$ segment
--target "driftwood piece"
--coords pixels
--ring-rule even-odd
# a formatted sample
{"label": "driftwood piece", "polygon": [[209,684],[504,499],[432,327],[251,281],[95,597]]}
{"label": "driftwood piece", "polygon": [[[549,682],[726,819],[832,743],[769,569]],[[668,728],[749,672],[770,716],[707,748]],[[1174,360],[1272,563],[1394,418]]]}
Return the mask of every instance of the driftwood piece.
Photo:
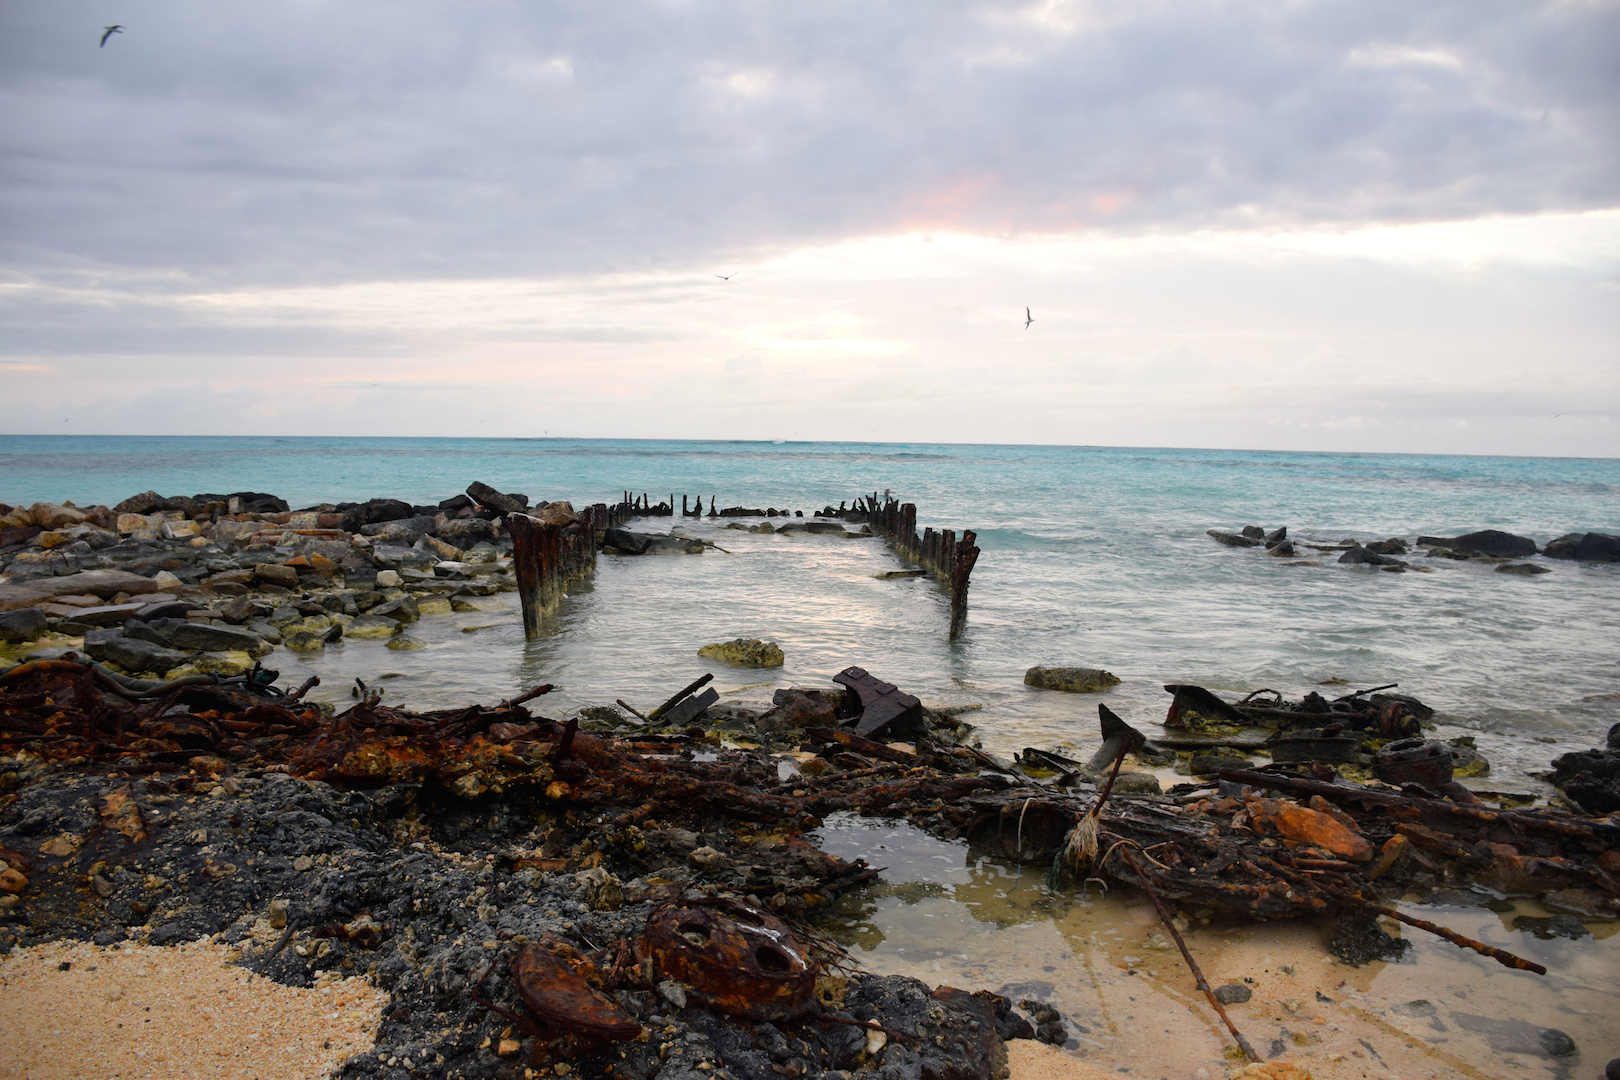
{"label": "driftwood piece", "polygon": [[706,673],[683,688],[660,705],[648,713],[645,718],[650,722],[657,720],[684,699],[712,681],[714,677],[712,673]]}

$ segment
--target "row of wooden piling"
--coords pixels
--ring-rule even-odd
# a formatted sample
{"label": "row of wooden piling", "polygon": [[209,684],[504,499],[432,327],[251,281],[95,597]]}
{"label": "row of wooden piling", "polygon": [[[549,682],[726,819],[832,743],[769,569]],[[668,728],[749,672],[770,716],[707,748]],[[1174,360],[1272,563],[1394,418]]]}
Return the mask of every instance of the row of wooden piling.
{"label": "row of wooden piling", "polygon": [[628,498],[617,504],[597,503],[564,517],[550,515],[508,514],[504,522],[513,539],[513,565],[516,576],[526,640],[538,638],[543,617],[557,609],[571,584],[593,573],[602,534],[608,529],[623,526],[635,512]]}
{"label": "row of wooden piling", "polygon": [[949,640],[957,640],[965,628],[969,579],[979,554],[974,530],[964,530],[959,541],[953,530],[927,528],[918,536],[915,503],[902,503],[892,497],[881,498],[874,491],[869,498],[857,501],[856,509],[865,511],[871,531],[885,539],[898,554],[921,565],[943,584],[948,584],[951,596]]}
{"label": "row of wooden piling", "polygon": [[[514,563],[526,639],[538,638],[542,619],[560,605],[569,585],[593,572],[603,532],[622,526],[635,516],[674,516],[674,494],[667,503],[653,504],[645,493],[638,496],[626,489],[618,504],[596,503],[565,519],[548,515],[510,514],[505,519],[514,543]],[[957,640],[965,628],[969,579],[980,551],[973,531],[965,529],[959,541],[953,530],[926,528],[918,535],[915,505],[873,492],[869,498],[857,499],[854,510],[864,515],[873,532],[886,540],[901,557],[916,562],[951,590],[949,640]],[[695,511],[682,496],[682,517],[701,517],[704,513],[700,496]],[[708,517],[728,516],[719,513],[711,496]]]}

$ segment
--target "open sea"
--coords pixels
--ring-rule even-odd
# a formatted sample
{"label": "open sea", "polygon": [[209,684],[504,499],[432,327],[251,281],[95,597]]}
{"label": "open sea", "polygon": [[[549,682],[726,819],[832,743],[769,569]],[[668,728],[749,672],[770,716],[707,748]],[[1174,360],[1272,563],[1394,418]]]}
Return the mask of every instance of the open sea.
{"label": "open sea", "polygon": [[[806,511],[885,489],[917,504],[919,525],[976,530],[982,553],[973,575],[966,635],[947,642],[947,595],[926,579],[877,580],[903,563],[879,540],[747,534],[712,519],[641,519],[631,527],[704,536],[728,551],[669,557],[603,556],[535,642],[524,642],[513,595],[501,610],[426,617],[411,630],[428,648],[391,653],[378,641],[352,641],[310,658],[277,651],[286,684],[321,674],[315,696],[346,705],[356,676],[408,708],[491,702],[543,681],[562,688],[536,704],[550,717],[620,698],[644,710],[711,669],[726,700],[761,706],[780,685],[821,685],[853,663],[975,724],[986,748],[1007,755],[1026,746],[1096,748],[1098,699],[1141,728],[1164,720],[1166,683],[1194,682],[1231,695],[1269,687],[1295,698],[1333,677],[1363,688],[1392,682],[1436,708],[1437,736],[1472,735],[1494,767],[1476,789],[1550,794],[1532,774],[1564,751],[1600,745],[1620,714],[1620,567],[1534,559],[1552,572],[1531,577],[1497,574],[1493,564],[1412,557],[1414,571],[1393,574],[1219,546],[1205,530],[1287,526],[1296,541],[1452,535],[1489,527],[1547,540],[1571,531],[1620,532],[1620,461],[1072,447],[719,441],[57,437],[0,437],[0,502],[116,503],[131,494],[270,491],[297,507],[380,496],[435,503],[477,480],[542,501],[614,502],[623,491]],[[835,929],[870,970],[1052,999],[1077,1023],[1068,1051],[1135,1076],[1186,1075],[1188,1060],[1219,1062],[1224,1036],[1159,936],[1150,910],[1136,898],[1048,891],[1041,868],[1017,868],[898,824],[834,816],[819,833],[826,849],[888,867],[880,881],[840,902]],[[1583,942],[1535,939],[1512,920],[1549,912],[1524,899],[1485,910],[1469,905],[1409,909],[1548,964],[1547,979],[1515,972],[1421,934],[1409,962],[1358,969],[1326,965],[1326,924],[1194,927],[1188,942],[1215,980],[1254,976],[1258,993],[1301,1015],[1333,999],[1320,1055],[1403,1054],[1411,1075],[1496,1076],[1505,1057],[1524,1075],[1570,1076],[1534,1042],[1508,1048],[1499,1016],[1531,1032],[1556,1025],[1584,1048],[1581,1069],[1612,1054],[1612,1018],[1620,1004],[1620,923],[1594,923]],[[1106,667],[1124,681],[1101,697],[1028,689],[1021,677],[1034,664]],[[736,671],[698,658],[700,645],[740,636],[776,640],[787,656],[781,671]],[[1415,1005],[1438,1009],[1447,1027],[1401,1018]]]}
{"label": "open sea", "polygon": [[982,553],[973,576],[966,636],[946,642],[946,595],[928,579],[877,580],[873,575],[902,565],[881,541],[751,535],[722,529],[718,520],[647,519],[634,527],[665,531],[673,524],[730,551],[664,558],[601,557],[595,579],[577,588],[542,640],[525,644],[514,611],[424,620],[429,649],[402,654],[360,641],[293,665],[320,673],[336,701],[355,677],[395,674],[389,697],[402,703],[451,704],[496,699],[543,680],[563,687],[547,704],[553,711],[620,699],[647,708],[712,666],[695,655],[701,644],[741,636],[777,640],[788,658],[781,672],[717,671],[717,685],[735,701],[766,701],[777,686],[820,683],[854,663],[975,723],[990,750],[1065,743],[1082,748],[1098,742],[1095,698],[1025,688],[1022,673],[1033,664],[1105,667],[1124,681],[1104,699],[1132,724],[1163,721],[1166,683],[1191,682],[1229,693],[1274,688],[1292,698],[1335,676],[1362,687],[1395,682],[1437,709],[1442,734],[1472,733],[1496,766],[1491,787],[1536,791],[1526,773],[1568,749],[1598,745],[1620,714],[1620,567],[1541,560],[1553,572],[1532,577],[1496,574],[1494,565],[1415,557],[1423,572],[1392,574],[1334,565],[1288,566],[1256,549],[1224,548],[1206,529],[1286,525],[1295,540],[1412,538],[1497,528],[1545,541],[1570,531],[1620,532],[1620,460],[1506,458],[986,445],[691,441],[0,436],[0,502],[115,503],[133,493],[275,492],[296,507],[381,496],[436,503],[478,480],[540,500],[615,501],[623,490],[807,511],[885,489],[917,504],[919,525],[976,530]]}

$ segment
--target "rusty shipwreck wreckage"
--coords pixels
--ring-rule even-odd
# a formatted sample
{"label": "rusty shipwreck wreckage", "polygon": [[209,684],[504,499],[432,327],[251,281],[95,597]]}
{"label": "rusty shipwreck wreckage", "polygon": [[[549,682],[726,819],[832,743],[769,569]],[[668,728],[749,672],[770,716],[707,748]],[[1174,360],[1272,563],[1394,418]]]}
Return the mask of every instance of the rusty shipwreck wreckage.
{"label": "rusty shipwreck wreckage", "polygon": [[[837,689],[778,692],[778,706],[798,747],[817,756],[797,775],[782,780],[770,754],[727,747],[703,723],[699,679],[640,722],[591,730],[532,711],[550,685],[489,706],[421,712],[385,705],[373,694],[339,713],[303,701],[314,680],[291,692],[274,687],[275,672],[145,683],[72,654],[0,671],[0,755],[180,790],[221,774],[279,772],[332,785],[371,788],[409,782],[467,800],[524,794],[593,832],[594,862],[606,869],[647,822],[717,822],[795,839],[836,810],[906,819],[935,835],[966,840],[1016,863],[1048,866],[1054,887],[1095,880],[1143,890],[1180,950],[1198,986],[1247,1058],[1260,1060],[1211,991],[1178,928],[1177,908],[1191,918],[1280,919],[1329,914],[1397,919],[1518,969],[1545,973],[1538,965],[1395,909],[1391,898],[1450,882],[1479,882],[1510,896],[1574,890],[1612,909],[1620,892],[1620,825],[1555,809],[1509,810],[1483,803],[1451,781],[1450,767],[1419,734],[1420,702],[1370,691],[1291,703],[1272,693],[1229,703],[1198,687],[1174,686],[1167,722],[1197,745],[1239,744],[1238,729],[1269,728],[1272,765],[1232,769],[1164,795],[1115,790],[1124,760],[1149,748],[1145,737],[1100,705],[1103,746],[1088,763],[1029,749],[1015,766],[959,743],[963,725],[856,666],[839,673]],[[521,944],[509,967],[520,1008],[472,994],[536,1039],[536,1061],[582,1054],[642,1030],[615,1002],[613,990],[674,979],[697,1001],[728,1015],[774,1020],[805,1017],[885,1031],[875,1022],[832,1017],[816,997],[817,977],[848,962],[805,921],[835,896],[878,871],[823,856],[815,885],[753,903],[704,875],[660,898],[639,937],[592,953],[558,940]],[[565,585],[593,565],[601,534],[637,511],[624,505],[509,518],[526,628],[557,603]],[[915,507],[874,499],[859,509],[899,550],[951,584],[953,627],[977,551],[971,534],[915,533]],[[104,862],[129,856],[145,840],[138,814],[125,805],[108,820]],[[0,847],[7,893],[26,893],[38,855]],[[1355,783],[1339,774],[1354,756],[1372,750],[1381,783]],[[578,851],[530,861],[541,870],[580,870]]]}

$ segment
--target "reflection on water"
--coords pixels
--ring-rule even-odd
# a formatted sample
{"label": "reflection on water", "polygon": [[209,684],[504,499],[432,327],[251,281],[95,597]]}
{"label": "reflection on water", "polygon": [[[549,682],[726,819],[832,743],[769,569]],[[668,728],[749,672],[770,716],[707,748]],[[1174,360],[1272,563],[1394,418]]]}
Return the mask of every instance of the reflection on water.
{"label": "reflection on water", "polygon": [[[1334,961],[1325,948],[1332,921],[1192,926],[1186,934],[1189,947],[1214,986],[1240,981],[1254,996],[1230,1010],[1240,1029],[1261,1052],[1305,1059],[1315,1076],[1562,1076],[1595,1073],[1620,1047],[1609,1018],[1620,1014],[1620,937],[1613,922],[1589,923],[1590,938],[1545,940],[1513,927],[1515,917],[1550,915],[1530,900],[1484,906],[1429,905],[1406,910],[1547,965],[1548,977],[1513,971],[1431,936],[1408,931],[1413,950],[1404,962],[1352,968]],[[817,843],[833,854],[887,868],[879,881],[841,900],[828,927],[870,971],[914,976],[926,982],[1049,1000],[1063,1012],[1071,1030],[1068,1052],[1130,1075],[1188,1076],[1197,1064],[1225,1065],[1226,1035],[1143,896],[1054,893],[1040,868],[1020,868],[928,836],[907,823],[836,814],[817,833]],[[1576,1057],[1559,1057],[1559,1032],[1574,1042]]]}

